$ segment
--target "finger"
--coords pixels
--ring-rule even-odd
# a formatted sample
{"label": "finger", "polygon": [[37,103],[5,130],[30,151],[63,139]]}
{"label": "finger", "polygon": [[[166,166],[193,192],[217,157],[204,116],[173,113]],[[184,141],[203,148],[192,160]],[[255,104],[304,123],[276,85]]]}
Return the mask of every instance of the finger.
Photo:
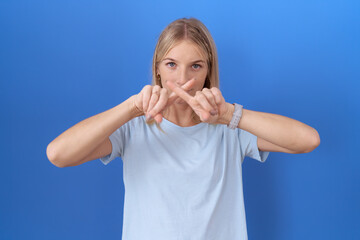
{"label": "finger", "polygon": [[147,113],[146,115],[148,118],[148,113],[151,111],[158,101],[159,100],[160,92],[161,89],[160,86],[156,85],[152,88],[152,92],[151,97],[150,99],[148,108],[146,112]]}
{"label": "finger", "polygon": [[156,114],[154,118],[157,123],[161,123],[161,122],[163,118],[162,114],[160,113],[157,114],[157,116]]}
{"label": "finger", "polygon": [[213,115],[216,115],[218,110],[218,107],[215,101],[215,98],[213,94],[210,90],[211,89],[205,88],[202,91],[203,93],[207,99],[209,103],[210,103],[214,110],[211,111],[213,112],[209,112]]}
{"label": "finger", "polygon": [[167,85],[171,91],[175,92],[178,96],[179,97],[186,101],[189,105],[191,104],[191,100],[194,98],[181,88],[177,86],[172,82],[168,81],[166,81],[165,84],[167,84]]}
{"label": "finger", "polygon": [[164,88],[162,88],[160,92],[160,96],[159,99],[152,109],[149,111],[148,112],[149,117],[153,117],[155,116],[162,111],[163,111],[167,103],[168,99],[168,94],[166,89]]}
{"label": "finger", "polygon": [[221,104],[221,103],[225,102],[225,100],[222,95],[219,89],[215,87],[211,88],[210,90],[215,98],[215,101],[217,105]]}
{"label": "finger", "polygon": [[[183,85],[180,87],[184,90],[187,91],[191,90],[195,83],[196,78],[192,78],[192,79],[188,81]],[[179,96],[174,92],[172,92],[169,97],[168,101],[168,105],[171,105]]]}
{"label": "finger", "polygon": [[142,108],[144,113],[146,113],[148,108],[148,106],[150,99],[151,95],[151,91],[152,87],[149,85],[147,85],[143,88],[142,93],[143,91],[142,102],[143,108]]}
{"label": "finger", "polygon": [[216,110],[209,102],[205,95],[202,91],[198,91],[197,93],[196,91],[195,99],[197,102],[197,104],[201,106],[201,108],[207,112],[212,115],[216,115]]}

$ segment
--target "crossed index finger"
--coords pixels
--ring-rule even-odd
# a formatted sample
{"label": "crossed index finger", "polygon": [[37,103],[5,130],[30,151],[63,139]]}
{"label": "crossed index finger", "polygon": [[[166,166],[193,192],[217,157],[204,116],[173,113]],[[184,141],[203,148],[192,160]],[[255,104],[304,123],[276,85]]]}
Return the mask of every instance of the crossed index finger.
{"label": "crossed index finger", "polygon": [[[195,78],[194,78],[190,80],[184,84],[185,85],[180,86],[180,88],[186,91],[187,91],[191,90],[195,82]],[[175,92],[172,92],[169,96],[169,102],[173,102],[175,100],[179,97]]]}
{"label": "crossed index finger", "polygon": [[184,100],[190,105],[190,102],[193,97],[181,88],[177,86],[172,82],[171,81],[167,81],[166,83],[168,87],[169,87],[171,91],[175,92],[178,96]]}

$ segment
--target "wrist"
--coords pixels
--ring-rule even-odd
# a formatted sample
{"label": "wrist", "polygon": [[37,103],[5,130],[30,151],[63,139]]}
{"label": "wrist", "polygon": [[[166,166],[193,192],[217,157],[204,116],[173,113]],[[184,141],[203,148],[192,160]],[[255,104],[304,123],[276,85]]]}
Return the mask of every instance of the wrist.
{"label": "wrist", "polygon": [[241,119],[243,111],[243,106],[239,104],[235,103],[234,104],[234,110],[232,118],[228,126],[231,129],[235,129],[239,127],[239,123]]}
{"label": "wrist", "polygon": [[235,108],[234,105],[226,102],[226,111],[219,117],[218,122],[219,124],[223,124],[228,125],[230,122],[232,118],[234,111]]}
{"label": "wrist", "polygon": [[134,118],[142,115],[144,115],[143,111],[140,110],[137,106],[135,100],[136,102],[136,95],[131,96],[128,100],[128,107],[129,113],[133,119]]}

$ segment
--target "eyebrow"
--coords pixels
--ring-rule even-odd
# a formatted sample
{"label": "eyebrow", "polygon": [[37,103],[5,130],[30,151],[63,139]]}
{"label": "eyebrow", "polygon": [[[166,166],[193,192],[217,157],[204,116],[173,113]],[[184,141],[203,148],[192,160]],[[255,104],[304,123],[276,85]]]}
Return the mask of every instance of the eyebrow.
{"label": "eyebrow", "polygon": [[[176,62],[178,62],[174,59],[170,58],[167,58],[163,59],[163,61],[168,60]],[[196,60],[191,63],[195,63],[200,62],[205,63],[205,61],[201,60]]]}

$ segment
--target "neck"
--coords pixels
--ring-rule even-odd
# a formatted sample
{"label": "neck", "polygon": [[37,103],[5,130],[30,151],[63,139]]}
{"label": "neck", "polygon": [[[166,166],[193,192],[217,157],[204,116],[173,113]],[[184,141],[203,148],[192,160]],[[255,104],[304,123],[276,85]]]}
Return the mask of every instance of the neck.
{"label": "neck", "polygon": [[173,123],[182,127],[186,127],[193,126],[201,122],[200,120],[193,110],[188,104],[184,103],[185,102],[179,103],[176,102],[173,104],[164,111],[163,116],[164,118]]}

